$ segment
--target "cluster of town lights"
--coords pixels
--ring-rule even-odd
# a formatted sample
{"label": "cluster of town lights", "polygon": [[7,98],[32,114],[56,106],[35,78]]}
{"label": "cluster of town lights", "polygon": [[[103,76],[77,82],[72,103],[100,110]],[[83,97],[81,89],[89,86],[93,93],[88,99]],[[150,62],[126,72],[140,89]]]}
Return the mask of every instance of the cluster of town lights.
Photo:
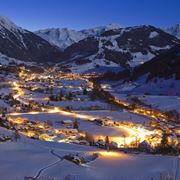
{"label": "cluster of town lights", "polygon": [[[138,141],[139,142],[146,141],[144,140],[148,141],[150,136],[154,134],[158,134],[160,136],[159,132],[156,132],[152,130],[148,130],[143,128],[144,127],[134,126],[134,127],[122,124],[116,127],[122,132],[126,135],[111,137],[111,141],[118,143],[118,147],[126,146],[124,145],[129,146],[134,142]],[[35,111],[18,113],[18,112],[11,113],[8,115],[15,116],[20,116],[24,114],[30,114],[55,113],[59,113],[59,114],[71,117],[86,120],[90,120],[92,121],[99,117],[97,117],[88,115],[80,114],[73,112],[66,111],[60,108],[56,107],[50,108],[40,107],[40,111]],[[16,92],[13,96],[14,99],[16,99],[25,104],[28,104],[22,98],[25,93],[23,89],[22,90],[21,85],[16,82],[13,82],[13,88]],[[155,115],[153,114],[149,111],[145,109],[141,108],[136,108],[132,111],[135,113],[147,115],[149,117],[155,118]],[[15,118],[16,119],[10,118],[10,121],[19,124],[25,122],[21,119]],[[129,106],[130,104],[128,103],[115,98],[115,101],[125,106]],[[155,145],[160,142],[160,137],[158,140],[157,138],[154,140],[150,140],[151,145]],[[32,136],[34,133],[30,131],[26,133],[23,133],[28,136]],[[94,86],[92,82],[86,79],[85,79],[90,86]],[[101,88],[105,89],[108,87],[104,86]],[[105,136],[102,136],[102,139],[105,139]],[[109,152],[105,152],[108,154],[107,155],[112,153]],[[76,78],[80,78],[79,76],[75,76]]]}

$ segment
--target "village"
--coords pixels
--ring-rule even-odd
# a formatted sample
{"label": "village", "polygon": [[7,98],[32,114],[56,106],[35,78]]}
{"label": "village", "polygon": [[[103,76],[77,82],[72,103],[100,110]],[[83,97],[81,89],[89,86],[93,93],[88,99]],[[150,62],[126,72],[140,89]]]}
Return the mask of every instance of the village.
{"label": "village", "polygon": [[[164,113],[157,110],[148,109],[137,104],[133,105],[128,102],[118,99],[109,93],[109,86],[98,86],[87,77],[96,77],[96,75],[88,76],[79,76],[78,74],[64,73],[56,74],[54,70],[49,69],[40,75],[35,73],[33,74],[24,67],[21,67],[18,81],[8,81],[11,92],[7,95],[1,95],[1,99],[5,101],[11,108],[1,108],[2,115],[2,119],[7,120],[16,132],[34,139],[41,140],[59,142],[63,142],[96,147],[111,150],[122,150],[126,152],[133,152],[160,153],[163,145],[171,149],[170,153],[178,153],[180,144],[180,135],[179,137],[180,126],[177,124],[168,120],[168,116]],[[108,115],[108,112],[114,113],[118,112],[120,114],[114,118]],[[126,119],[121,118],[121,114],[126,114]],[[138,121],[133,119],[136,113],[137,114],[136,119],[141,119]],[[96,115],[92,114],[96,111]],[[53,113],[56,117],[54,119]]]}
{"label": "village", "polygon": [[176,0],[172,2],[151,0],[146,2],[142,0],[137,1],[120,0],[104,1],[90,0],[33,0],[29,1],[17,0],[8,0],[0,2],[1,13],[0,18],[0,180],[180,180],[180,32],[179,15],[180,1]]}

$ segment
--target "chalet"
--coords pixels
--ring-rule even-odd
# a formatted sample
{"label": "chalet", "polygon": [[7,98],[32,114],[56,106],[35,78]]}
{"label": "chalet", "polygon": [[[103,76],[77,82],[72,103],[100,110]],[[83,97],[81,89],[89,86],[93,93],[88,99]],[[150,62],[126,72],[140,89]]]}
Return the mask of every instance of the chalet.
{"label": "chalet", "polygon": [[114,121],[110,119],[105,119],[104,121],[104,125],[107,126],[114,126]]}
{"label": "chalet", "polygon": [[90,145],[89,142],[88,142],[85,140],[79,140],[79,144],[82,145]]}
{"label": "chalet", "polygon": [[109,143],[109,148],[112,149],[117,149],[118,148],[118,144],[117,143],[112,141],[112,142]]}
{"label": "chalet", "polygon": [[68,135],[77,135],[78,134],[78,130],[76,129],[62,129],[62,131],[61,129],[62,133],[64,133]]}
{"label": "chalet", "polygon": [[61,133],[56,136],[61,139],[65,139],[67,137],[63,134]]}
{"label": "chalet", "polygon": [[60,122],[64,125],[68,125],[67,126],[73,125],[73,121],[71,120],[63,120]]}
{"label": "chalet", "polygon": [[103,126],[104,124],[102,119],[95,119],[94,122],[98,125]]}
{"label": "chalet", "polygon": [[106,144],[105,141],[101,140],[99,140],[94,144],[97,146],[102,148],[105,147]]}
{"label": "chalet", "polygon": [[138,147],[140,149],[143,151],[150,152],[152,151],[152,147],[151,146],[148,142],[144,140],[144,141],[139,144]]}

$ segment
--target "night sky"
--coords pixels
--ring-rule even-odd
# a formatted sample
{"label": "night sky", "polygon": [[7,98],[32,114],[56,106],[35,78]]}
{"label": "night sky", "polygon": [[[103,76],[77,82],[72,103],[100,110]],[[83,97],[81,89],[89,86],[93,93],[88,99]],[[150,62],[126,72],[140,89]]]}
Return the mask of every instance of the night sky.
{"label": "night sky", "polygon": [[136,25],[149,24],[159,27],[165,27],[173,25],[180,23],[180,0],[0,0],[0,15],[7,16],[18,25],[22,27],[30,30],[34,30],[46,28],[51,27],[67,27],[73,29],[80,29],[93,27],[102,25],[106,25],[111,23],[115,23],[119,24],[124,27]]}

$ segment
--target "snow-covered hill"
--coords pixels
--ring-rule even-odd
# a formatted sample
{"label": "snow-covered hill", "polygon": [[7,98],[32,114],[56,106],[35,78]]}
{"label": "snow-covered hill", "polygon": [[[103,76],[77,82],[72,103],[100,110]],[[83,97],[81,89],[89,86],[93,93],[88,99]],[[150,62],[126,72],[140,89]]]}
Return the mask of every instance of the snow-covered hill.
{"label": "snow-covered hill", "polygon": [[180,24],[176,24],[176,25],[163,29],[168,33],[174,36],[175,36],[180,39]]}
{"label": "snow-covered hill", "polygon": [[73,44],[78,42],[81,40],[90,36],[97,36],[104,32],[108,30],[119,29],[120,27],[119,25],[115,24],[109,24],[111,25],[97,27],[95,28],[80,30],[80,31],[68,29],[69,28],[52,28],[35,31],[34,33],[39,36],[51,43],[53,45],[59,46],[58,47],[62,50]]}
{"label": "snow-covered hill", "polygon": [[178,44],[180,44],[180,40],[173,36],[159,29],[152,26],[135,26],[137,27],[132,27],[115,29],[106,31],[97,36],[89,37],[78,42],[73,44],[65,49],[63,56],[65,64],[68,64],[71,70],[80,72],[85,71],[89,71],[90,69],[102,67],[121,67],[125,68],[134,67],[142,64],[150,60],[156,56],[170,49]]}
{"label": "snow-covered hill", "polygon": [[[162,95],[167,95],[169,96],[180,95],[180,70],[179,72],[180,66],[180,46],[177,46],[158,56],[140,66],[135,68],[132,72],[126,73],[128,72],[122,72],[118,74],[112,73],[108,73],[104,75],[104,79],[112,81],[113,83],[111,84],[116,91],[121,94],[131,94],[138,95],[136,94],[143,95],[141,94]],[[123,80],[126,79],[126,81]]]}

